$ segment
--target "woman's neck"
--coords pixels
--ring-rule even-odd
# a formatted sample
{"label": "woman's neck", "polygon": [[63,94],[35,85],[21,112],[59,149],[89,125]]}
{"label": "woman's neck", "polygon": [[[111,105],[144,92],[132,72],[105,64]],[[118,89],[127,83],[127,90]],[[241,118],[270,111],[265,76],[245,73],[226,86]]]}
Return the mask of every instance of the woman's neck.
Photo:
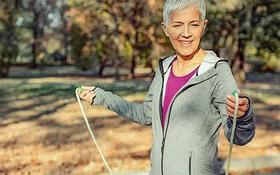
{"label": "woman's neck", "polygon": [[191,72],[201,64],[205,57],[207,53],[202,49],[197,49],[199,50],[192,55],[193,56],[186,57],[182,57],[179,55],[177,55],[177,59],[173,64],[173,73],[177,76],[182,76],[187,74]]}
{"label": "woman's neck", "polygon": [[202,49],[201,48],[197,50],[194,54],[187,57],[183,57],[179,55],[177,55],[177,61],[176,59],[177,64],[181,67],[185,67],[189,65],[197,64],[197,65],[201,64],[201,63],[204,59],[207,53]]}

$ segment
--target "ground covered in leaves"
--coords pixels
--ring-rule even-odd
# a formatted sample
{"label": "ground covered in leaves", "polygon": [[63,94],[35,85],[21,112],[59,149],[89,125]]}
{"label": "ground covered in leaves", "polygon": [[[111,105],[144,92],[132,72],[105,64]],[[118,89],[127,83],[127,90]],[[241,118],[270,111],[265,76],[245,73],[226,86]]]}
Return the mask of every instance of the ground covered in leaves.
{"label": "ground covered in leaves", "polygon": [[[26,69],[16,68],[12,77],[7,79],[0,79],[0,92],[1,96],[0,105],[0,174],[26,174],[47,175],[82,174],[86,175],[106,173],[107,171],[97,150],[88,132],[74,93],[75,88],[81,85],[96,85],[116,93],[130,101],[141,102],[144,98],[150,83],[150,78],[140,78],[133,80],[115,80],[111,78],[99,78],[87,76],[67,75],[67,71],[63,73],[44,74],[44,72],[30,72]],[[123,172],[148,170],[150,166],[149,155],[152,143],[151,127],[137,124],[118,116],[114,113],[98,106],[92,107],[83,102],[84,109],[99,144],[113,172]],[[255,111],[257,129],[255,137],[248,145],[242,147],[234,146],[232,159],[241,158],[249,158],[263,156],[271,156],[280,154],[280,86],[278,80],[266,81],[251,78],[246,84],[241,86],[242,90],[251,97],[253,107]],[[228,150],[228,143],[221,131],[219,146],[219,159],[225,160]]]}

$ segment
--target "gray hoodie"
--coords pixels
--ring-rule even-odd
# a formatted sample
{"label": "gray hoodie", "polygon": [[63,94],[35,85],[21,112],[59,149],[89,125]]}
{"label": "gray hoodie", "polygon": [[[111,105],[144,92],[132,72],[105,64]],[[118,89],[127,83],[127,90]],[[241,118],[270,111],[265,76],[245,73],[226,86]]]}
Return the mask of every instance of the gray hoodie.
{"label": "gray hoodie", "polygon": [[[153,144],[151,154],[151,169],[150,174],[155,175],[216,175],[215,168],[217,161],[219,131],[222,125],[224,129],[224,133],[228,140],[230,139],[232,124],[232,118],[228,116],[226,109],[226,96],[238,88],[228,63],[217,57],[215,53],[210,51],[207,54],[199,69],[197,74],[193,76],[189,82],[184,85],[174,97],[166,114],[166,123],[163,131],[161,123],[163,97],[165,89],[166,81],[170,71],[171,63],[174,60],[175,56],[160,60],[159,67],[152,82],[143,104],[140,104],[126,101],[117,95],[99,88],[95,88],[96,96],[93,105],[101,105],[135,122],[147,125],[152,125],[153,133]],[[250,106],[249,109],[243,117],[237,119],[237,123],[234,140],[234,144],[241,145],[247,144],[254,137],[255,129],[252,110]]]}

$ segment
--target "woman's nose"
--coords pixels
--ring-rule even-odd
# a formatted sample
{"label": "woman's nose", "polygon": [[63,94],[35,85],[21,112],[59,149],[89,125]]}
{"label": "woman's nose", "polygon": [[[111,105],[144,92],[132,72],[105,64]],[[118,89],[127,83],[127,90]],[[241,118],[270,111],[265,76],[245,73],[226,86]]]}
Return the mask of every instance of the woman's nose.
{"label": "woman's nose", "polygon": [[182,36],[187,38],[191,37],[192,33],[191,35],[191,31],[189,27],[190,26],[185,26],[183,27]]}

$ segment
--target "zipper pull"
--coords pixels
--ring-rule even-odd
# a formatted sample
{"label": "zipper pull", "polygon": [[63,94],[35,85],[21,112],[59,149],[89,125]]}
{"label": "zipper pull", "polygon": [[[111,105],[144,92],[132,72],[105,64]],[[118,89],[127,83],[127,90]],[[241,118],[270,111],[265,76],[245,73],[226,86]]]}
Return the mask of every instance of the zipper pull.
{"label": "zipper pull", "polygon": [[192,157],[193,151],[189,151],[189,175],[191,175],[192,171]]}
{"label": "zipper pull", "polygon": [[193,153],[193,151],[189,151],[189,158],[191,158]]}

